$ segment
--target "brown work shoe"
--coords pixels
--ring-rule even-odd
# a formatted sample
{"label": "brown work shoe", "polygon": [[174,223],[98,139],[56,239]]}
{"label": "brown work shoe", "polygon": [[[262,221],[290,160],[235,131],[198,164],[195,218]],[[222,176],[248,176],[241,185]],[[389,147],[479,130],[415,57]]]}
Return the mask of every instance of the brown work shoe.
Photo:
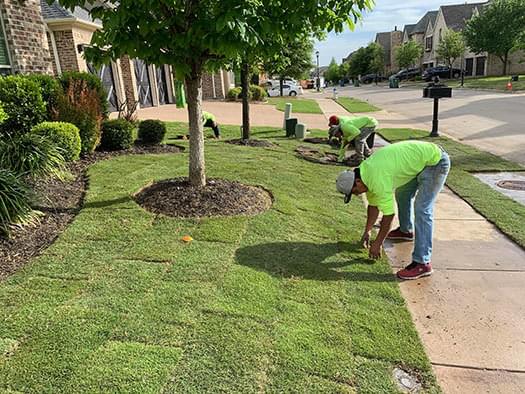
{"label": "brown work shoe", "polygon": [[432,268],[431,263],[426,264],[422,264],[413,262],[403,269],[397,272],[397,277],[404,280],[412,280],[427,276],[430,276],[433,272]]}
{"label": "brown work shoe", "polygon": [[393,230],[387,235],[387,239],[394,240],[413,241],[414,237],[414,236],[412,232],[404,232],[400,230],[400,227],[396,228],[398,229]]}

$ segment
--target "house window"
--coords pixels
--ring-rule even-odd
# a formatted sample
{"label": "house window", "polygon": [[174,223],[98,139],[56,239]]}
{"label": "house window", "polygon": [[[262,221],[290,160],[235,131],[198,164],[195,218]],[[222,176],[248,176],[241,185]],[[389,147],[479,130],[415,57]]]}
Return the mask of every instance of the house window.
{"label": "house window", "polygon": [[442,40],[442,29],[440,29],[439,32],[439,42],[443,41]]}
{"label": "house window", "polygon": [[9,58],[8,50],[3,27],[3,23],[0,23],[0,75],[4,75],[12,73],[11,72],[11,66]]}
{"label": "house window", "polygon": [[432,49],[432,47],[433,37],[431,36],[427,37],[426,36],[425,50],[427,51],[431,51]]}

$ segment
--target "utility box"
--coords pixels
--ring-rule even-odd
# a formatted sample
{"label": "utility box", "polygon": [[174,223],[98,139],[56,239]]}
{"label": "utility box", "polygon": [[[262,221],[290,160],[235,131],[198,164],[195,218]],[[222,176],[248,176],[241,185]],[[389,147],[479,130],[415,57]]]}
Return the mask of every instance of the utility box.
{"label": "utility box", "polygon": [[290,119],[286,119],[286,137],[295,137],[295,135],[296,127],[298,123],[298,119],[296,118],[288,118]]}

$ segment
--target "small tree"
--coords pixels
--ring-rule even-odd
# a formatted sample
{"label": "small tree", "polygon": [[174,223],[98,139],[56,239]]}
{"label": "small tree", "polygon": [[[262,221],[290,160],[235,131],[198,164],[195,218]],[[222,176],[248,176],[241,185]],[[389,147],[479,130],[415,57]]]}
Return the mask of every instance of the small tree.
{"label": "small tree", "polygon": [[448,30],[442,38],[436,51],[439,58],[445,59],[447,64],[450,69],[450,76],[452,79],[452,67],[455,61],[465,52],[466,48],[463,35],[460,33],[452,30]]}
{"label": "small tree", "polygon": [[467,23],[463,33],[469,48],[476,53],[487,52],[496,56],[500,59],[503,64],[503,74],[506,75],[508,71],[508,57],[512,52],[520,47],[521,38],[525,29],[525,0],[493,0],[486,6],[481,9],[479,14],[470,19]]}
{"label": "small tree", "polygon": [[339,66],[336,61],[333,57],[327,69],[324,74],[324,79],[332,83],[336,83],[338,82],[340,78],[340,74],[339,73],[340,71]]}
{"label": "small tree", "polygon": [[373,42],[367,46],[367,51],[369,52],[370,60],[370,64],[369,69],[371,73],[382,74],[384,70],[384,56],[385,56],[383,47],[377,43]]}
{"label": "small tree", "polygon": [[396,61],[400,68],[404,69],[409,67],[415,64],[417,60],[422,56],[423,50],[422,46],[415,41],[411,40],[399,46],[396,51],[395,54]]}

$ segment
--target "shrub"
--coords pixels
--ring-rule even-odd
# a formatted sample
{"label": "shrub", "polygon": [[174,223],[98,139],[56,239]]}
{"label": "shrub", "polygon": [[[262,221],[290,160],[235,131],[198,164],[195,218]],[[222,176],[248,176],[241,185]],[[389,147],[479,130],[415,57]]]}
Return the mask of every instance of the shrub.
{"label": "shrub", "polygon": [[265,89],[257,85],[250,85],[250,90],[251,96],[254,101],[264,101],[267,97],[267,93]]}
{"label": "shrub", "polygon": [[4,123],[8,118],[8,116],[4,109],[2,104],[0,102],[0,125]]}
{"label": "shrub", "polygon": [[60,78],[60,82],[62,85],[64,91],[68,90],[71,84],[74,84],[78,86],[79,81],[83,81],[89,89],[95,91],[100,106],[100,110],[104,118],[108,118],[109,110],[107,98],[107,93],[99,77],[93,74],[88,73],[84,72],[64,72]]}
{"label": "shrub", "polygon": [[133,124],[123,119],[106,120],[102,125],[101,148],[108,151],[129,149],[133,143],[133,131],[134,127]]}
{"label": "shrub", "polygon": [[59,98],[63,91],[62,87],[59,81],[54,77],[48,75],[40,74],[30,74],[25,77],[34,82],[39,86],[41,91],[42,97],[46,106],[47,112],[46,120],[50,120],[56,117],[58,102]]}
{"label": "shrub", "polygon": [[0,141],[0,168],[7,169],[18,175],[33,177],[43,177],[52,175],[59,176],[63,175],[63,168],[64,158],[61,153],[61,149],[54,144],[48,137],[32,133],[27,133],[13,137],[6,137]]}
{"label": "shrub", "polygon": [[32,128],[32,132],[46,137],[52,141],[60,149],[65,161],[73,161],[78,160],[81,149],[81,142],[79,130],[76,126],[70,123],[60,122],[44,122]]}
{"label": "shrub", "polygon": [[146,144],[160,144],[163,140],[167,131],[165,123],[159,120],[143,120],[139,125],[138,133],[138,137],[141,143]]}
{"label": "shrub", "polygon": [[229,101],[235,101],[240,97],[242,90],[240,87],[234,87],[229,90],[226,99]]}
{"label": "shrub", "polygon": [[[94,151],[100,141],[101,127],[101,123],[104,118],[104,110],[101,105],[100,92],[92,87],[92,83],[83,78],[76,79],[71,76],[67,79],[67,87],[62,95],[58,98],[58,112],[55,120],[71,123],[78,127],[80,133],[81,143],[81,154],[85,155]],[[83,73],[74,73],[79,74],[83,75]]]}
{"label": "shrub", "polygon": [[14,173],[5,169],[0,169],[0,235],[8,235],[12,225],[17,224],[19,225],[28,224],[35,220],[37,217],[31,207],[32,192],[20,175]]}
{"label": "shrub", "polygon": [[13,135],[26,133],[30,131],[33,126],[43,121],[46,115],[46,108],[42,97],[41,90],[37,83],[22,76],[9,76],[5,77],[0,77],[0,97],[4,110],[8,117],[0,127],[0,134],[4,135],[9,134]]}

